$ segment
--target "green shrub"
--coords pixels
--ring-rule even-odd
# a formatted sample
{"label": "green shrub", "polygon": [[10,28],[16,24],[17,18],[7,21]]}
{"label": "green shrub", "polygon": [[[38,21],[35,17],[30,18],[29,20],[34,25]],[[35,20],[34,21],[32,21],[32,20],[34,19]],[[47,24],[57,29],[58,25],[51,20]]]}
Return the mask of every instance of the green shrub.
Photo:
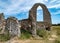
{"label": "green shrub", "polygon": [[6,41],[10,39],[10,36],[8,31],[7,28],[4,34],[0,34],[0,41]]}
{"label": "green shrub", "polygon": [[43,38],[47,38],[50,34],[47,30],[43,29],[39,30],[37,30],[37,35],[38,35]]}
{"label": "green shrub", "polygon": [[30,32],[25,30],[21,30],[21,35],[20,39],[29,39],[31,37],[31,33]]}
{"label": "green shrub", "polygon": [[55,43],[60,43],[60,40],[55,40]]}
{"label": "green shrub", "polygon": [[7,34],[8,35],[2,34],[0,36],[0,41],[6,41],[10,39],[9,35]]}
{"label": "green shrub", "polygon": [[1,33],[2,29],[2,27],[0,30]]}

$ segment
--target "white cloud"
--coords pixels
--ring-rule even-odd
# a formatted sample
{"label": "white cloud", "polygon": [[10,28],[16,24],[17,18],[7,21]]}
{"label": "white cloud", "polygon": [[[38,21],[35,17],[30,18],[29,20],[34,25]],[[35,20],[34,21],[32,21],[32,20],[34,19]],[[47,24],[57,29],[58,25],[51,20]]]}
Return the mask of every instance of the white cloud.
{"label": "white cloud", "polygon": [[47,2],[48,2],[48,0],[44,0]]}
{"label": "white cloud", "polygon": [[[44,0],[12,0],[5,2],[4,2],[0,0],[0,4],[1,2],[0,6],[4,9],[0,9],[0,12],[4,12],[6,15],[10,15],[15,14],[15,15],[21,12],[25,12],[29,11],[29,8],[30,10],[32,6],[36,3],[43,3],[49,8],[59,8],[60,6],[60,2],[56,0],[50,0],[52,1]],[[57,4],[53,3],[56,1]]]}
{"label": "white cloud", "polygon": [[53,5],[51,4],[46,7],[51,8],[60,8],[60,4],[57,4]]}
{"label": "white cloud", "polygon": [[53,0],[49,3],[52,3],[58,0]]}

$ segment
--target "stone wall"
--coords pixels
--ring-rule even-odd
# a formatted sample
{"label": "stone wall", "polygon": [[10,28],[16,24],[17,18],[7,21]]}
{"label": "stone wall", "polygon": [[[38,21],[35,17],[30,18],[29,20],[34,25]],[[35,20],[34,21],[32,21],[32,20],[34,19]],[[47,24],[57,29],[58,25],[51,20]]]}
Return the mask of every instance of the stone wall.
{"label": "stone wall", "polygon": [[23,29],[31,32],[31,20],[29,19],[24,19],[20,21],[21,27],[21,29]]}
{"label": "stone wall", "polygon": [[50,29],[51,25],[49,23],[45,22],[37,22],[37,29],[46,29],[48,26]]}
{"label": "stone wall", "polygon": [[20,36],[21,32],[20,34],[20,29],[18,20],[14,17],[9,17],[8,19],[7,17],[6,24],[6,29],[8,29],[10,36]]}

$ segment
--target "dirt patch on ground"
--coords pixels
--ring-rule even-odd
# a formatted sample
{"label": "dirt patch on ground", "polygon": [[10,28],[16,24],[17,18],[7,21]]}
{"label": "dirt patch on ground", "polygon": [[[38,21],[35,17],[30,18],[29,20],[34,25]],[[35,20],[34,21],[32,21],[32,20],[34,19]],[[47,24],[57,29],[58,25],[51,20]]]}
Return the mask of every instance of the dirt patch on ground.
{"label": "dirt patch on ground", "polygon": [[22,40],[17,38],[13,38],[15,39],[12,39],[4,43],[43,43],[43,41],[41,40],[36,40],[32,39]]}

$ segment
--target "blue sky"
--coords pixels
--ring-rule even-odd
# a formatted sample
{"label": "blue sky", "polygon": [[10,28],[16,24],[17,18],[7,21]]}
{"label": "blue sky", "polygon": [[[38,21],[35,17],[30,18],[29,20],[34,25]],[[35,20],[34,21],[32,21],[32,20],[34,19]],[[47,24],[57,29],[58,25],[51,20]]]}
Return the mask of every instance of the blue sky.
{"label": "blue sky", "polygon": [[[0,13],[2,13],[3,12],[5,16],[5,18],[10,17],[8,16],[13,16],[19,19],[19,20],[26,19],[28,18],[29,12],[29,11],[35,3],[42,3],[46,5],[51,15],[52,22],[53,24],[57,24],[60,23],[60,0],[0,0]],[[43,21],[43,13],[42,12],[44,11],[40,10],[43,8],[39,7],[37,9],[37,21]]]}

